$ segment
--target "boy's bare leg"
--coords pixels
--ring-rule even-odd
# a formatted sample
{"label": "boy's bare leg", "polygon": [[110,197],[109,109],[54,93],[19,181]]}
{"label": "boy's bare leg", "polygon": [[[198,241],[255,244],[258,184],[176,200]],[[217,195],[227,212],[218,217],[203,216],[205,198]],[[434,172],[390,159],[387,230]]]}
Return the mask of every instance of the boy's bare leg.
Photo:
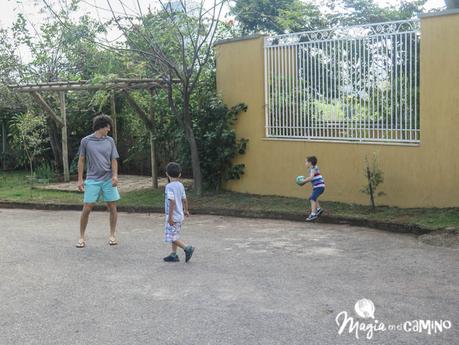
{"label": "boy's bare leg", "polygon": [[320,205],[318,199],[316,202],[316,210],[320,208]]}
{"label": "boy's bare leg", "polygon": [[313,200],[311,200],[311,213],[314,213],[315,215],[317,208],[317,202]]}
{"label": "boy's bare leg", "polygon": [[173,242],[172,243],[172,252],[175,253],[176,253],[177,247],[179,247],[183,249],[187,248],[186,247],[186,246],[181,240],[177,240]]}
{"label": "boy's bare leg", "polygon": [[93,204],[89,204],[85,203],[83,207],[82,213],[80,219],[80,236],[79,243],[84,243],[85,233],[86,228],[88,223],[89,215],[92,210],[94,206]]}
{"label": "boy's bare leg", "polygon": [[115,242],[116,242],[116,236],[115,236],[117,221],[117,207],[116,202],[110,202],[106,204],[109,210],[110,216],[110,241]]}

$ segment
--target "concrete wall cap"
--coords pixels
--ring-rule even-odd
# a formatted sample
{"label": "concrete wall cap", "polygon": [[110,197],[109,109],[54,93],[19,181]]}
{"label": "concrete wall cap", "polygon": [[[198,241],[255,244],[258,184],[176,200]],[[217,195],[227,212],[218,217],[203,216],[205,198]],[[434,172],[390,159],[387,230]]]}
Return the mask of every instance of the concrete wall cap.
{"label": "concrete wall cap", "polygon": [[269,36],[265,34],[255,34],[253,35],[241,37],[236,38],[226,39],[219,40],[214,43],[214,46],[230,43],[231,43],[248,40],[252,40],[267,36]]}
{"label": "concrete wall cap", "polygon": [[459,14],[459,8],[457,9],[449,9],[438,12],[424,13],[419,15],[419,18],[423,19],[424,18],[428,18],[440,16],[455,15]]}

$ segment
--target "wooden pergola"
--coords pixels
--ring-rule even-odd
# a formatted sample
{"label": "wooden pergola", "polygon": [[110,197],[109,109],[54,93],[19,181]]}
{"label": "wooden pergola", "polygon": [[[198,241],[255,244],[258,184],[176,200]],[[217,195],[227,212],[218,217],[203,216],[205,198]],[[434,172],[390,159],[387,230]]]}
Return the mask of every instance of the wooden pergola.
{"label": "wooden pergola", "polygon": [[[157,180],[155,150],[154,146],[153,133],[154,124],[152,118],[137,103],[128,91],[135,89],[144,89],[149,91],[152,96],[155,89],[164,87],[171,82],[158,79],[120,79],[122,78],[103,82],[94,83],[86,80],[76,81],[66,81],[26,84],[11,84],[7,86],[16,92],[29,93],[43,110],[48,117],[53,120],[57,127],[61,129],[62,133],[62,157],[64,173],[64,179],[67,183],[70,179],[69,168],[67,127],[66,110],[65,93],[69,91],[102,90],[108,90],[112,91],[111,104],[111,116],[113,120],[113,139],[117,142],[116,110],[115,105],[115,92],[120,91],[125,95],[128,102],[144,122],[150,133],[151,157],[152,179],[152,184],[156,189],[158,185]],[[40,92],[56,92],[59,94],[60,116],[55,112]],[[173,84],[179,81],[173,80]]]}

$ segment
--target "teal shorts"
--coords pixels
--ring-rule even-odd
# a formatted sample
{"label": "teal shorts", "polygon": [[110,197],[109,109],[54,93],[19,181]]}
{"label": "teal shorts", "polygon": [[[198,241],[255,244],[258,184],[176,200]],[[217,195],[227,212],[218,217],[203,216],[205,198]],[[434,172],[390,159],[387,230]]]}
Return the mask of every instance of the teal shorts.
{"label": "teal shorts", "polygon": [[98,201],[109,202],[113,202],[119,200],[120,196],[117,187],[112,187],[112,179],[107,179],[103,181],[99,181],[90,179],[86,179],[84,183],[84,203],[95,203]]}

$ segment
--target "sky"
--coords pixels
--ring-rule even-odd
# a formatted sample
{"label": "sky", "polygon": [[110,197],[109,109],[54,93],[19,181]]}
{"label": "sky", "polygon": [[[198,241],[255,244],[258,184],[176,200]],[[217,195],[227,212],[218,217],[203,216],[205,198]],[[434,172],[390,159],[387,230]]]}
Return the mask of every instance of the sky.
{"label": "sky", "polygon": [[[0,0],[0,28],[6,28],[12,25],[15,20],[17,13],[23,13],[28,21],[38,28],[50,13],[44,14],[40,12],[40,8],[44,8],[44,0]],[[102,21],[106,21],[112,18],[112,14],[109,6],[106,0],[80,0],[80,9],[76,16],[78,17],[84,14],[88,14],[95,19]],[[153,8],[160,6],[158,0],[109,0],[115,13],[124,14],[126,12],[132,14],[139,14],[138,5],[144,11],[150,6]],[[98,40],[110,44],[117,40],[122,39],[123,35],[118,29],[114,28]],[[427,10],[434,8],[444,7],[444,0],[428,0],[425,6]],[[73,0],[46,0],[46,2],[52,6],[55,11],[59,10],[60,3],[70,2]],[[388,6],[396,4],[401,0],[374,0],[381,6]],[[31,58],[29,50],[25,47],[20,47],[21,55],[24,61],[28,61]],[[189,3],[193,1],[198,3],[202,0],[181,0]],[[212,5],[215,0],[204,0],[207,4]],[[323,1],[320,0],[312,0],[319,4]],[[171,0],[172,4],[180,0]],[[164,3],[169,0],[163,0]]]}
{"label": "sky", "polygon": [[[43,20],[44,16],[39,13],[39,7],[35,6],[35,3],[42,5],[44,1],[40,0],[0,0],[0,27],[4,28],[10,26],[14,20],[18,11],[25,13],[28,19],[35,24],[39,24]],[[87,13],[97,19],[105,20],[111,18],[111,14],[106,0],[81,0],[81,13]],[[122,6],[120,5],[120,1],[124,4],[127,11],[137,11],[137,1],[138,1],[144,11],[149,6],[154,6],[158,4],[158,1],[153,0],[111,0],[111,3],[115,11],[124,12]],[[427,9],[440,7],[444,6],[444,0],[428,0],[426,4]],[[376,0],[376,2],[382,6],[385,6],[398,3],[401,0]],[[47,0],[48,2],[55,3],[53,7],[58,8],[58,0]],[[64,2],[71,0],[59,0]]]}

